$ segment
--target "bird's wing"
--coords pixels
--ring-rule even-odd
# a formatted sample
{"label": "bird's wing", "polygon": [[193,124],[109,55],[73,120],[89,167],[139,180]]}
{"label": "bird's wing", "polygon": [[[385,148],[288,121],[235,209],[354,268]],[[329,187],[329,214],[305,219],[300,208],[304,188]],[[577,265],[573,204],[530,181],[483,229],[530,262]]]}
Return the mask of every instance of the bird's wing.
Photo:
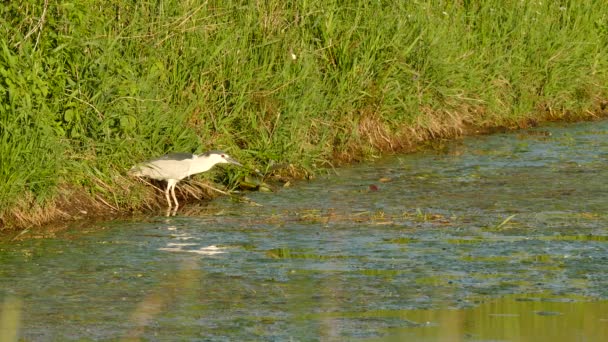
{"label": "bird's wing", "polygon": [[177,153],[170,153],[157,158],[152,160],[148,161],[148,163],[151,162],[163,160],[173,160],[180,161],[188,159],[192,159],[195,155],[191,153],[183,153],[179,152]]}

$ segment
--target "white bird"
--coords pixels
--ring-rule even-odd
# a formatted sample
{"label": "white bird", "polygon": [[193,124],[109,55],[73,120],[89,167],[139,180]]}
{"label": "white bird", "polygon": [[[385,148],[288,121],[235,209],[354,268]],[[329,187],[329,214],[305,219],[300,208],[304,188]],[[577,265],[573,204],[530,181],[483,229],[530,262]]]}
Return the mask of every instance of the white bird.
{"label": "white bird", "polygon": [[147,177],[158,180],[167,180],[167,187],[165,191],[165,195],[170,209],[172,208],[172,203],[169,196],[170,192],[175,204],[175,210],[180,206],[175,195],[175,186],[181,180],[189,176],[207,171],[217,164],[222,163],[228,163],[243,166],[240,163],[222,151],[211,151],[198,155],[190,153],[170,153],[134,166],[129,171],[129,175],[140,177]]}

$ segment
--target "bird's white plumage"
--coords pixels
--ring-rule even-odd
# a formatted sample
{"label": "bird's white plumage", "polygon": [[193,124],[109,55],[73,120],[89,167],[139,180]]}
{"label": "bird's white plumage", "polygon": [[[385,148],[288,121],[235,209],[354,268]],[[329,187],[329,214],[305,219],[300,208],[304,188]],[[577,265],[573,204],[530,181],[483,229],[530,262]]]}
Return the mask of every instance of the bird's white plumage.
{"label": "bird's white plumage", "polygon": [[131,168],[129,172],[130,175],[141,177],[146,177],[158,180],[167,180],[167,186],[165,193],[169,208],[173,207],[169,196],[170,192],[175,204],[176,209],[179,205],[175,195],[175,186],[181,180],[189,176],[210,170],[215,165],[221,163],[231,163],[237,165],[242,166],[239,162],[232,158],[222,151],[210,151],[200,155],[188,153],[172,153],[160,157],[137,165]]}

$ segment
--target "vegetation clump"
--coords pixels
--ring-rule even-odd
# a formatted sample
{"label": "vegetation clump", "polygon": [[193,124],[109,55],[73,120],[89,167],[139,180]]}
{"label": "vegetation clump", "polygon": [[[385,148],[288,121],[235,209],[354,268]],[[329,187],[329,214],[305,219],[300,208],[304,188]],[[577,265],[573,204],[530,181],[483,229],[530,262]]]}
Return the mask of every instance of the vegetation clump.
{"label": "vegetation clump", "polygon": [[[275,165],[285,165],[290,173],[313,173],[320,168],[363,159],[381,152],[409,150],[421,142],[499,127],[516,128],[548,120],[579,120],[604,115],[608,80],[608,18],[603,1],[457,1],[435,2],[413,1],[205,1],[166,0],[162,1],[85,0],[72,2],[28,0],[3,2],[0,7],[0,226],[26,226],[80,215],[154,207],[163,197],[125,175],[132,164],[172,151],[197,152],[221,148],[253,168],[281,173]],[[220,181],[234,184],[244,171],[236,170]]]}

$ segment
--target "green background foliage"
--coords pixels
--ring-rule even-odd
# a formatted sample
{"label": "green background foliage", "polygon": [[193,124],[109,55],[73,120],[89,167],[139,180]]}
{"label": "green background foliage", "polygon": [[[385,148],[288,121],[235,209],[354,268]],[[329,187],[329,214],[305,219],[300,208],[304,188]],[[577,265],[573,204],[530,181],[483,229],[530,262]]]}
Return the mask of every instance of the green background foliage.
{"label": "green background foliage", "polygon": [[94,198],[111,198],[120,207],[138,206],[118,180],[132,164],[171,151],[199,152],[220,147],[251,166],[262,168],[272,162],[288,162],[310,171],[335,163],[336,155],[348,160],[407,146],[399,140],[417,141],[447,134],[457,125],[477,127],[516,126],[525,121],[585,117],[606,97],[608,22],[604,1],[319,1],[129,1],[119,0],[43,1],[2,1],[0,8],[0,218],[15,208],[52,204],[62,188],[83,192]]}

